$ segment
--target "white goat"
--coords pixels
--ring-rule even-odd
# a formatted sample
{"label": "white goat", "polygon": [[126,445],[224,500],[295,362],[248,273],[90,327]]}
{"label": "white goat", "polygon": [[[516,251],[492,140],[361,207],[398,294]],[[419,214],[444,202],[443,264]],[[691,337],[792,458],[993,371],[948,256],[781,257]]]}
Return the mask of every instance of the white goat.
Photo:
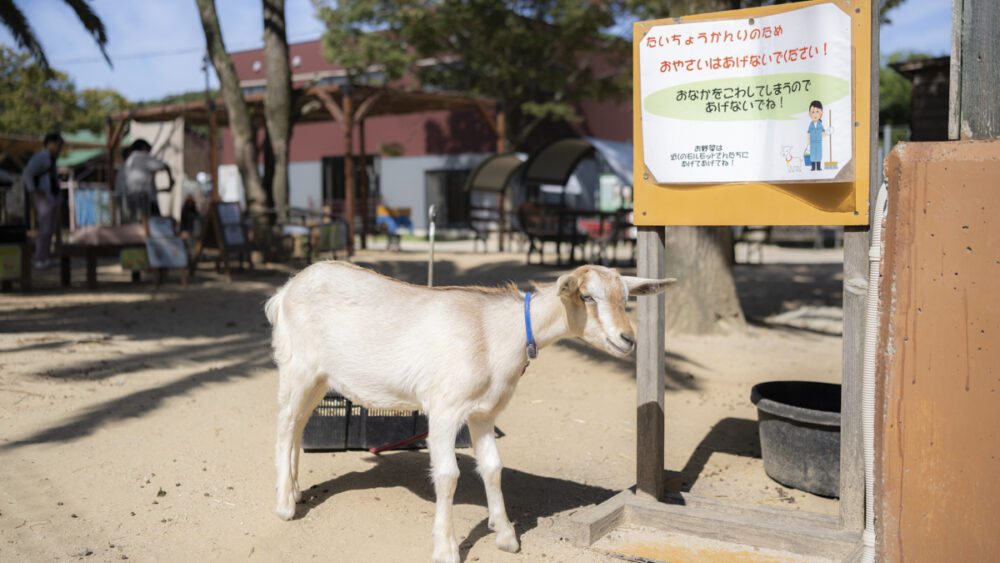
{"label": "white goat", "polygon": [[[510,399],[529,358],[524,294],[512,286],[504,288],[449,287],[429,288],[404,283],[347,263],[325,262],[311,265],[286,283],[266,304],[265,313],[273,328],[274,357],[280,374],[276,454],[277,478],[277,515],[291,520],[301,495],[297,479],[301,434],[310,414],[330,387],[352,401],[372,408],[421,409],[428,415],[431,465],[436,498],[436,513],[433,528],[434,561],[458,562],[459,552],[452,521],[452,503],[459,472],[454,449],[456,433],[467,422],[487,497],[490,528],[496,531],[498,548],[512,553],[520,549],[514,529],[507,517],[500,485],[502,464],[494,439],[494,420]],[[674,279],[656,280],[620,276],[617,271],[599,266],[583,266],[552,284],[538,286],[530,298],[530,330],[539,349],[564,337],[574,336],[619,357],[633,351],[635,332],[625,312],[627,296],[660,293]]]}

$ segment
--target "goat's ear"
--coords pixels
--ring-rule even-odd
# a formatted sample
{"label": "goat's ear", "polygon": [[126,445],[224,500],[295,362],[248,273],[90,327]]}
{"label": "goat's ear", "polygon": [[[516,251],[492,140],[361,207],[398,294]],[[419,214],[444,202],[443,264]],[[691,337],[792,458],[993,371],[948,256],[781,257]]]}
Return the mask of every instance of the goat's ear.
{"label": "goat's ear", "polygon": [[575,297],[579,290],[579,281],[575,273],[571,273],[559,277],[557,284],[559,296],[563,298],[570,298]]}
{"label": "goat's ear", "polygon": [[675,278],[657,279],[640,278],[631,276],[620,276],[627,286],[630,295],[654,295],[662,292],[677,281]]}

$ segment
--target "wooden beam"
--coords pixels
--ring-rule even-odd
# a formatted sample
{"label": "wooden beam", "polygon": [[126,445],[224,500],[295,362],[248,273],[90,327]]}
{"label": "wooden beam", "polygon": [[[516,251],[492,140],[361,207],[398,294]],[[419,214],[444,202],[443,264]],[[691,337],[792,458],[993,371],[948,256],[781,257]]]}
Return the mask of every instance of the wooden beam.
{"label": "wooden beam", "polygon": [[209,152],[212,183],[211,188],[211,201],[216,202],[222,201],[219,193],[218,170],[219,166],[218,151],[217,128],[217,111],[215,110],[214,99],[209,104],[209,141],[210,145]]}
{"label": "wooden beam", "polygon": [[499,107],[497,112],[496,121],[497,149],[496,148],[498,154],[503,154],[507,149],[506,145],[505,112],[503,108]]}
{"label": "wooden beam", "polygon": [[[115,196],[114,198],[115,186],[114,151],[112,130],[112,119],[108,114],[105,121],[106,161],[106,180],[108,184],[108,190],[111,197],[109,197],[109,210],[112,224],[115,224]],[[123,122],[124,120],[119,121],[119,123]]]}
{"label": "wooden beam", "polygon": [[[368,193],[367,159],[365,146],[366,142],[365,135],[365,122],[363,117],[358,120],[360,153],[361,157],[360,162],[361,169],[360,180],[360,191],[361,223],[362,227],[361,232],[360,245],[362,249],[367,249],[367,235],[369,231],[368,217],[367,215],[369,194]],[[361,114],[360,107],[356,114]]]}
{"label": "wooden beam", "polygon": [[107,148],[106,152],[107,160],[106,176],[108,184],[109,193],[113,194],[109,199],[109,212],[112,224],[115,224],[116,207],[114,194],[116,185],[115,154],[116,150],[119,146],[124,133],[124,127],[126,122],[126,118],[119,119],[112,130],[111,125],[112,119],[109,114],[106,118],[106,140]]}
{"label": "wooden beam", "polygon": [[321,89],[316,89],[313,92],[333,118],[335,120],[342,125],[346,123],[347,117],[343,111],[335,102],[329,92]]}
{"label": "wooden beam", "polygon": [[[664,458],[665,322],[665,299],[662,293],[654,296],[638,296],[638,309],[636,366],[637,408],[637,493],[659,500],[664,493]],[[638,249],[637,264],[639,277],[665,278],[665,228],[660,226],[644,226],[638,228]]]}
{"label": "wooden beam", "polygon": [[346,119],[341,123],[344,130],[344,177],[345,196],[344,203],[344,217],[347,222],[347,250],[349,257],[354,255],[355,216],[354,195],[353,129],[353,122],[352,99],[350,93],[343,91],[342,100],[341,116]]}
{"label": "wooden beam", "polygon": [[483,121],[498,139],[498,148],[497,153],[502,154],[500,147],[502,144],[501,132],[494,120],[484,105],[477,102],[474,106]]}
{"label": "wooden beam", "polygon": [[1000,137],[1000,106],[997,102],[997,92],[1000,88],[1000,45],[995,32],[1000,26],[1000,4],[994,0],[953,0],[949,128],[949,138],[953,140],[962,139],[991,139]]}
{"label": "wooden beam", "polygon": [[[354,117],[353,118],[354,122],[361,122],[373,108],[376,103],[384,97],[385,93],[381,91],[378,91],[368,96],[368,97],[361,101],[354,113]],[[364,148],[362,145],[362,153],[364,153]]]}
{"label": "wooden beam", "polygon": [[[841,408],[840,497],[840,521],[843,528],[850,531],[863,531],[865,518],[865,490],[861,417],[863,357],[865,341],[865,313],[868,285],[868,250],[870,243],[870,228],[866,226],[846,226],[844,235],[843,326]],[[878,159],[879,68],[879,10],[871,9],[871,86],[869,142],[869,170],[860,172],[869,176],[869,220],[878,193],[881,163]]]}

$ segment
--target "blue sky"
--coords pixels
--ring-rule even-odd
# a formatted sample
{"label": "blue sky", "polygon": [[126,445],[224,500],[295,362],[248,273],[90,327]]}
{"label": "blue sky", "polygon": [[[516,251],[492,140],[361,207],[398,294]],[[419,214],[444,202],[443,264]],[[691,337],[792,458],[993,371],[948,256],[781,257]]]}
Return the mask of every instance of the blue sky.
{"label": "blue sky", "polygon": [[[114,88],[131,100],[144,100],[204,88],[204,77],[201,67],[204,39],[194,0],[91,0],[92,6],[105,23],[109,37],[108,50],[114,64],[113,69],[103,60],[91,37],[85,33],[73,13],[63,0],[14,0],[27,16],[41,42],[51,63],[56,69],[66,72],[79,88]],[[881,28],[881,47],[883,54],[901,50],[916,50],[946,56],[950,51],[951,0],[909,0],[889,14],[894,23]],[[225,42],[230,51],[251,49],[262,46],[262,16],[260,2],[253,0],[216,0]],[[288,37],[291,42],[315,39],[321,35],[323,27],[315,18],[311,0],[285,0]],[[5,29],[0,29],[0,44],[14,46],[13,41]],[[213,71],[210,81],[214,87],[217,83]]]}

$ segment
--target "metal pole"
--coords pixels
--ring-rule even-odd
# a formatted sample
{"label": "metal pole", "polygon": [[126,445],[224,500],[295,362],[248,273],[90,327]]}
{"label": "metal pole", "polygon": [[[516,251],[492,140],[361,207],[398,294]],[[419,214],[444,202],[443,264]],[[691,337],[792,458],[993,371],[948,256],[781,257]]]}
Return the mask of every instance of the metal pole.
{"label": "metal pole", "polygon": [[428,273],[428,287],[433,287],[433,275],[434,255],[435,233],[436,209],[436,205],[432,204],[428,209],[429,225],[429,250]]}

